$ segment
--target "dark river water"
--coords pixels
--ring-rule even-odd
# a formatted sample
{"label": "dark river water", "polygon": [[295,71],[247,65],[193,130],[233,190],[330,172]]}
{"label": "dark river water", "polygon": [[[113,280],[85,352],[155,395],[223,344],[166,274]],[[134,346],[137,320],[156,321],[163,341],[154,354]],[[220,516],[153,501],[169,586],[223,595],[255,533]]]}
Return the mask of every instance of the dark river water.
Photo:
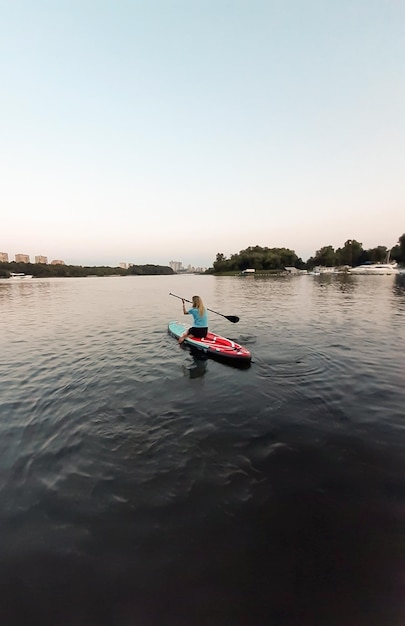
{"label": "dark river water", "polygon": [[[262,277],[190,276],[63,279],[0,282],[0,626],[399,626],[405,623],[401,553],[404,526],[405,276],[341,276]],[[236,325],[211,312],[210,328],[247,346],[254,356],[250,369],[239,369],[213,361],[198,359],[166,333],[169,320],[192,321],[181,314],[181,301],[169,296],[170,291],[187,298],[198,293],[214,311],[241,317]]]}

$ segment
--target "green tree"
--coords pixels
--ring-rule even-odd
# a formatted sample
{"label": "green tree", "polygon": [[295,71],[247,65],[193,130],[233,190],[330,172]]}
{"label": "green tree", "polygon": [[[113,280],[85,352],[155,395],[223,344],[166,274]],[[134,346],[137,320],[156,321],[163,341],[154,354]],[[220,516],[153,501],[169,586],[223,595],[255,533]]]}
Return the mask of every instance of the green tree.
{"label": "green tree", "polygon": [[369,259],[372,263],[379,263],[383,262],[386,258],[387,254],[387,247],[385,246],[378,246],[375,248],[367,250],[367,252]]}
{"label": "green tree", "polygon": [[314,265],[319,265],[327,267],[332,267],[336,265],[336,255],[333,246],[329,245],[323,247],[316,252],[314,260],[315,261]]}
{"label": "green tree", "polygon": [[227,259],[226,261],[226,256],[222,253],[217,253],[215,262],[213,263],[213,267],[215,272],[223,272],[228,270],[228,266],[229,266]]}
{"label": "green tree", "polygon": [[362,243],[360,243],[354,239],[348,239],[345,243],[343,247],[336,250],[336,265],[344,265],[353,266],[358,265],[362,258],[363,252]]}
{"label": "green tree", "polygon": [[391,257],[400,263],[405,264],[405,233],[399,237],[398,241],[398,245],[393,248],[391,252]]}
{"label": "green tree", "polygon": [[169,275],[174,274],[173,270],[168,266],[164,266],[149,264],[142,265],[133,265],[126,271],[130,275]]}
{"label": "green tree", "polygon": [[223,254],[218,253],[215,261],[213,265],[215,272],[236,271],[243,271],[249,268],[257,270],[267,270],[272,271],[283,270],[285,266],[297,266],[297,263],[303,265],[302,260],[297,257],[295,251],[285,248],[272,248],[257,246],[251,246],[237,253],[231,255],[230,259],[226,259]]}

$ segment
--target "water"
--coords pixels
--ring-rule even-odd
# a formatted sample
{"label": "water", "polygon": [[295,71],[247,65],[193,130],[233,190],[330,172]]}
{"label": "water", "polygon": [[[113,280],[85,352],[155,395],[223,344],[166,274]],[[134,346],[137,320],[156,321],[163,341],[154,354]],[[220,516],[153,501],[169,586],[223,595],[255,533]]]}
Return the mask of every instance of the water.
{"label": "water", "polygon": [[[0,281],[0,625],[117,626],[398,625],[405,622],[401,598],[400,540],[404,506],[403,421],[405,401],[405,285],[400,276],[308,276],[267,278],[192,276]],[[199,293],[209,307],[224,314],[241,316],[238,325],[210,313],[210,328],[247,346],[254,356],[251,368],[243,370],[195,357],[166,333],[169,319],[184,321],[180,301],[168,296],[170,291],[186,298]]]}

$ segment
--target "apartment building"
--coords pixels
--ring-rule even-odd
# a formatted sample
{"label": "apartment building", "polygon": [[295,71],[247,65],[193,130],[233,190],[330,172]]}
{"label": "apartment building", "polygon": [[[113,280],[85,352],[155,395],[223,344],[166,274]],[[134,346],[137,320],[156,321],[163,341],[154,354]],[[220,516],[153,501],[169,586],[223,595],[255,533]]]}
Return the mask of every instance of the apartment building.
{"label": "apartment building", "polygon": [[47,264],[48,262],[48,260],[46,256],[38,255],[39,256],[35,256],[35,263],[38,264]]}
{"label": "apartment building", "polygon": [[30,256],[25,254],[15,254],[15,262],[18,263],[30,263]]}
{"label": "apartment building", "polygon": [[175,261],[171,260],[169,263],[169,267],[175,272],[178,272],[183,270],[183,266],[181,261]]}
{"label": "apartment building", "polygon": [[4,252],[0,252],[0,262],[8,263],[9,261],[8,253]]}

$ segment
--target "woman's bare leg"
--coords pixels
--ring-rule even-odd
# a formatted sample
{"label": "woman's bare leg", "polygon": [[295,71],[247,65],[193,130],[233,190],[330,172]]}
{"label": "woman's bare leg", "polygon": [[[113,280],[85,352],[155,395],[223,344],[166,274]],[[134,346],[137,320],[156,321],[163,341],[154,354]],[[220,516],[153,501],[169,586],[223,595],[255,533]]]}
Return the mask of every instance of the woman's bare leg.
{"label": "woman's bare leg", "polygon": [[193,338],[194,336],[188,331],[182,334],[178,340],[178,343],[181,344],[182,344],[187,337]]}
{"label": "woman's bare leg", "polygon": [[188,330],[187,332],[183,333],[178,340],[178,343],[181,344],[185,341],[184,340],[189,336]]}

